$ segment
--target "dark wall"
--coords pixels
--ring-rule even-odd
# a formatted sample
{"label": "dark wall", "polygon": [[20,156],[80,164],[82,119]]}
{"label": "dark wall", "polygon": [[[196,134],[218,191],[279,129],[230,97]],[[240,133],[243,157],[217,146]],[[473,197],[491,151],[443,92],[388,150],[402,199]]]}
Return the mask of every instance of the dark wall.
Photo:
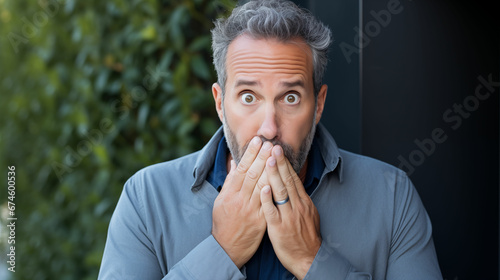
{"label": "dark wall", "polygon": [[[399,9],[394,13],[386,27],[381,27],[379,32],[363,50],[362,133],[362,152],[400,167],[407,171],[418,190],[433,222],[435,243],[444,279],[498,279],[498,230],[499,112],[498,85],[490,88],[483,86],[481,79],[499,82],[499,23],[496,8],[484,1],[401,1]],[[377,1],[363,1],[364,26],[376,21],[373,11],[387,10],[387,0]]]}
{"label": "dark wall", "polygon": [[[329,85],[329,96],[322,121],[332,133],[342,148],[367,155],[400,167],[409,174],[421,197],[434,226],[434,240],[444,279],[498,279],[499,263],[499,100],[498,96],[500,36],[498,10],[493,7],[493,1],[398,1],[392,0],[342,1],[310,0],[295,2],[308,8],[331,27],[335,38],[326,80]],[[496,86],[485,87],[483,80],[492,80]],[[363,30],[362,38],[355,44],[358,39],[356,30]]]}
{"label": "dark wall", "polygon": [[[307,7],[318,17],[331,28],[333,34],[334,44],[330,51],[329,58],[329,62],[325,76],[324,81],[328,86],[328,96],[326,102],[326,109],[322,117],[322,122],[331,133],[339,145],[345,149],[357,153],[361,153],[361,118],[362,114],[361,109],[361,53],[354,47],[346,52],[337,46],[347,44],[354,45],[354,40],[356,40],[356,34],[353,28],[360,25],[360,1],[296,1],[300,6]],[[342,11],[334,14],[330,11]]]}

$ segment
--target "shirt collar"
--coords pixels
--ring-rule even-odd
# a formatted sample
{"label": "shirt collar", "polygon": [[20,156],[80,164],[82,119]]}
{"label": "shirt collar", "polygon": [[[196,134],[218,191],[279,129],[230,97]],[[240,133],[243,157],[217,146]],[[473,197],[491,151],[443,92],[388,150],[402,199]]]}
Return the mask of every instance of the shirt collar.
{"label": "shirt collar", "polygon": [[218,144],[223,136],[223,130],[222,125],[215,133],[210,140],[203,149],[198,152],[198,154],[193,171],[194,181],[190,188],[194,191],[198,190],[203,184],[214,162],[214,159],[216,156]]}
{"label": "shirt collar", "polygon": [[342,162],[342,158],[340,155],[340,151],[335,141],[331,135],[325,127],[320,123],[318,123],[315,138],[317,140],[320,151],[326,166],[323,175],[333,171],[337,169],[339,180],[339,182],[342,182],[343,174]]}
{"label": "shirt collar", "polygon": [[219,192],[223,184],[227,175],[227,156],[228,148],[225,137],[224,135],[220,140],[218,146],[214,164],[211,170],[208,175],[207,180],[210,184],[211,183]]}
{"label": "shirt collar", "polygon": [[304,186],[306,189],[312,186],[315,180],[319,182],[323,173],[325,166],[316,138],[315,138],[311,146],[308,157],[308,163],[305,181],[304,182]]}

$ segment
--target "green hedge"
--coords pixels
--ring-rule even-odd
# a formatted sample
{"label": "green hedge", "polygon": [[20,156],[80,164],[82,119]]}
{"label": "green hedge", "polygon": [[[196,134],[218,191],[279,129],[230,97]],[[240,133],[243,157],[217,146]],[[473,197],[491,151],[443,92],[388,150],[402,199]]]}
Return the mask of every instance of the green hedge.
{"label": "green hedge", "polygon": [[[213,19],[234,7],[234,1],[194,0],[187,1],[133,0],[48,0],[36,1],[0,0],[0,168],[1,180],[0,201],[3,210],[7,207],[7,166],[16,166],[15,216],[16,220],[16,273],[7,273],[17,279],[96,279],[104,247],[108,223],[126,179],[142,167],[181,156],[201,148],[220,124],[216,116],[210,88],[216,77],[211,63],[210,34]],[[4,249],[0,258],[5,265],[7,240],[5,227],[7,212],[3,211],[0,244]]]}

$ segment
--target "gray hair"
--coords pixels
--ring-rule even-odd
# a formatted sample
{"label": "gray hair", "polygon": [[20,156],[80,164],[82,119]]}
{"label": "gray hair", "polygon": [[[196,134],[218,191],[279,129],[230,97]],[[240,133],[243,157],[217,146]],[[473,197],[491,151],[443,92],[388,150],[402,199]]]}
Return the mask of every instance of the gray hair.
{"label": "gray hair", "polygon": [[215,27],[211,30],[212,36],[213,62],[218,76],[218,82],[224,94],[227,77],[226,68],[226,57],[229,45],[232,41],[240,35],[245,34],[257,39],[264,38],[274,38],[285,43],[295,38],[301,38],[307,43],[311,50],[313,58],[313,67],[314,93],[317,95],[322,84],[322,80],[326,67],[328,58],[327,56],[328,48],[331,42],[331,32],[329,28],[315,18],[309,11],[300,8],[294,3],[289,1],[271,0],[263,1],[251,1],[241,6],[236,7],[227,19],[222,18],[215,20]]}

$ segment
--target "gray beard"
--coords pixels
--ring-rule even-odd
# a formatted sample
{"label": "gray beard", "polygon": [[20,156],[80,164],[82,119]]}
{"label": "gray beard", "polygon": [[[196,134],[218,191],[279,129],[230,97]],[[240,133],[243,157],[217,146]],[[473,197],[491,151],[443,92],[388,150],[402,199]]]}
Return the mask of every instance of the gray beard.
{"label": "gray beard", "polygon": [[[316,114],[315,112],[312,125],[310,130],[304,141],[302,142],[298,153],[295,153],[290,145],[287,144],[275,139],[268,139],[262,136],[259,136],[263,142],[268,141],[275,145],[280,145],[282,148],[285,156],[289,161],[293,168],[298,175],[304,165],[306,161],[309,152],[314,138],[316,127]],[[238,164],[247,148],[251,139],[242,147],[239,147],[235,135],[232,131],[227,124],[225,112],[224,108],[222,108],[223,112],[223,129],[227,144],[231,154],[236,164]]]}

